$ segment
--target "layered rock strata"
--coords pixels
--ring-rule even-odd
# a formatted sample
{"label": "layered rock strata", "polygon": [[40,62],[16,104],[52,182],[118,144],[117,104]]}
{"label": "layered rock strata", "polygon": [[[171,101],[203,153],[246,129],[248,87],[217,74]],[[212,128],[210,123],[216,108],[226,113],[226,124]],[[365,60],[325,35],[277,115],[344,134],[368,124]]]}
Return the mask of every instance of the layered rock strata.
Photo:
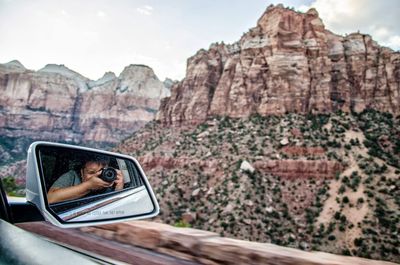
{"label": "layered rock strata", "polygon": [[269,7],[258,21],[257,25],[242,36],[238,42],[228,45],[223,43],[212,44],[208,50],[201,50],[188,60],[186,77],[172,87],[171,97],[164,99],[156,118],[165,124],[197,124],[212,116],[246,117],[256,113],[261,115],[282,114],[287,112],[308,113],[324,113],[338,110],[359,112],[366,108],[371,108],[396,114],[400,113],[400,53],[379,45],[369,35],[354,33],[343,37],[335,34],[326,29],[316,10],[312,9],[305,13],[296,12],[280,5]]}
{"label": "layered rock strata", "polygon": [[161,98],[169,95],[169,91],[158,79],[151,68],[141,65],[131,65],[126,67],[118,78],[114,73],[107,73],[97,81],[90,80],[62,65],[49,65],[36,72],[27,69],[16,60],[0,66],[0,135],[5,137],[26,138],[79,143],[86,142],[116,143],[131,134],[149,121],[153,119]]}
{"label": "layered rock strata", "polygon": [[[290,179],[299,179],[310,178],[327,179],[334,178],[335,176],[343,171],[343,167],[337,161],[319,160],[295,160],[289,159],[273,160],[265,159],[254,162],[253,167],[263,173]],[[149,171],[156,168],[170,169],[179,168],[192,163],[198,165],[206,171],[209,169],[215,169],[217,165],[221,165],[222,161],[214,159],[201,160],[188,157],[172,158],[174,157],[156,157],[147,155],[149,156],[139,157],[138,159],[145,170]]]}
{"label": "layered rock strata", "polygon": [[335,161],[321,160],[294,160],[289,159],[285,160],[274,160],[258,161],[254,163],[254,167],[262,172],[288,179],[315,178],[327,179],[335,177],[335,175],[339,175],[342,171],[342,167],[339,163]]}

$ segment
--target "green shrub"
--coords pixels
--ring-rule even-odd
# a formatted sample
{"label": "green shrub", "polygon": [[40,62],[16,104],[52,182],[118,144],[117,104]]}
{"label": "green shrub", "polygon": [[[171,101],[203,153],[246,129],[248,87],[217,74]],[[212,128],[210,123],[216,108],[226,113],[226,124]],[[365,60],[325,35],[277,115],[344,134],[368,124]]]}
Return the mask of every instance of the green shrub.
{"label": "green shrub", "polygon": [[335,235],[329,235],[328,238],[329,241],[333,241],[336,240],[336,239]]}
{"label": "green shrub", "polygon": [[191,225],[183,220],[180,220],[174,224],[175,227],[186,228],[190,228],[191,226]]}

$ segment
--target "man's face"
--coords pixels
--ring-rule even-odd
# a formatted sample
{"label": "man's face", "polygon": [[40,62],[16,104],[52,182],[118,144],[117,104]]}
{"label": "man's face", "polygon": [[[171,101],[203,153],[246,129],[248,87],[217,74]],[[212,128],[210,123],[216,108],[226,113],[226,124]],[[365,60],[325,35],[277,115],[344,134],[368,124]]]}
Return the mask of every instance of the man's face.
{"label": "man's face", "polygon": [[82,175],[82,181],[86,181],[95,176],[97,176],[99,175],[101,170],[105,167],[105,165],[101,163],[89,161],[90,162],[87,162],[81,171]]}

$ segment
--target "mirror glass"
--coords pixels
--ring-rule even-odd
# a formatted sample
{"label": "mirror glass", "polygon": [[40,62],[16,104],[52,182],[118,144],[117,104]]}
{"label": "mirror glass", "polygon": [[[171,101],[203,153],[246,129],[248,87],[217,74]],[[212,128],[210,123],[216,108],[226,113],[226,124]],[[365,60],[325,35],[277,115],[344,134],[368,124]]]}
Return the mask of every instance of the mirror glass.
{"label": "mirror glass", "polygon": [[151,213],[155,208],[149,190],[137,162],[132,159],[97,152],[65,147],[45,146],[37,147],[36,155],[42,182],[43,192],[46,199],[49,212],[62,222],[81,222],[99,220],[105,220],[138,216]]}

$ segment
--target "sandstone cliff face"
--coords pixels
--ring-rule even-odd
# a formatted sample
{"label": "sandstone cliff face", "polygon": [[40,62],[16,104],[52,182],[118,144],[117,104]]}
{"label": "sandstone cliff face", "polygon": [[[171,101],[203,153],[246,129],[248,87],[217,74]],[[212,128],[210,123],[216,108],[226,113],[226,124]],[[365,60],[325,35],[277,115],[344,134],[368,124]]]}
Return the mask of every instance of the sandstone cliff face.
{"label": "sandstone cliff face", "polygon": [[152,69],[146,66],[136,65],[127,66],[118,78],[112,73],[106,73],[100,80],[92,81],[62,65],[49,65],[36,72],[25,69],[19,62],[14,61],[0,66],[0,136],[18,138],[24,137],[41,140],[68,141],[77,143],[88,142],[115,143],[132,133],[149,121],[153,119],[161,98],[169,95],[169,90],[165,88],[155,75]]}
{"label": "sandstone cliff face", "polygon": [[394,113],[400,113],[400,53],[378,45],[370,36],[356,33],[343,37],[334,34],[325,28],[315,9],[311,9],[306,13],[298,13],[279,5],[269,7],[259,20],[256,26],[243,35],[239,41],[231,45],[214,44],[207,50],[201,50],[188,60],[186,78],[172,87],[171,97],[163,100],[156,118],[166,124],[198,123],[210,116],[217,115],[235,117],[245,117],[255,113],[263,115],[291,112],[304,113],[324,113],[340,109],[346,111],[361,111],[367,107]]}

